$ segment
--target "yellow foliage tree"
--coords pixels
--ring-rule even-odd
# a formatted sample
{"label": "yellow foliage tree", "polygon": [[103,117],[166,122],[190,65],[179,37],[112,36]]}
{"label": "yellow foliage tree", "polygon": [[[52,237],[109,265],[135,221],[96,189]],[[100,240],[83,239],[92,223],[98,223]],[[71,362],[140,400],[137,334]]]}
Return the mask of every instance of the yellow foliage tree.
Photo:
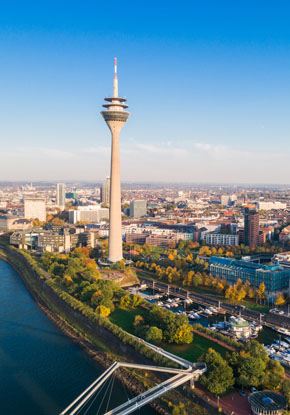
{"label": "yellow foliage tree", "polygon": [[109,316],[111,312],[110,308],[102,305],[100,305],[96,308],[96,312],[102,317],[107,317]]}
{"label": "yellow foliage tree", "polygon": [[283,305],[286,302],[284,297],[282,293],[278,293],[275,303],[276,307],[277,306]]}

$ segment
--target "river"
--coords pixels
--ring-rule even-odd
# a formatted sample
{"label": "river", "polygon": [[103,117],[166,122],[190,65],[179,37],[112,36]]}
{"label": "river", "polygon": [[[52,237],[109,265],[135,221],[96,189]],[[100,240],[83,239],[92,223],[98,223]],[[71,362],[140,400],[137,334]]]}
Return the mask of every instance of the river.
{"label": "river", "polygon": [[[5,262],[0,259],[0,411],[1,415],[57,415],[97,377],[101,374],[103,368],[99,366],[89,357],[82,350],[78,345],[74,343],[59,330],[37,306],[23,284],[18,274]],[[121,383],[115,381],[109,409],[118,405],[133,396]],[[156,413],[149,405],[140,410],[137,414],[152,415]],[[89,414],[96,414],[100,402],[96,401]],[[101,415],[107,408],[103,406],[100,411]]]}

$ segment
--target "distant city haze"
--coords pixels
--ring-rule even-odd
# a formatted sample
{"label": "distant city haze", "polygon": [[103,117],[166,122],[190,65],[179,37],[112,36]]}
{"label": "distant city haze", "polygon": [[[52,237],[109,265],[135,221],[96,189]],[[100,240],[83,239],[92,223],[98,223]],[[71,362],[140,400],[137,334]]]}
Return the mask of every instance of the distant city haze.
{"label": "distant city haze", "polygon": [[118,57],[118,69],[121,97],[125,94],[130,103],[130,123],[126,124],[120,139],[121,181],[162,182],[289,183],[290,171],[289,155],[290,151],[290,57],[289,53],[290,33],[290,3],[285,1],[263,3],[246,1],[241,3],[225,1],[192,2],[148,1],[137,6],[135,2],[76,2],[59,2],[54,0],[36,5],[32,0],[19,1],[0,4],[0,47],[1,53],[0,78],[0,135],[1,139],[0,166],[0,180],[55,181],[80,180],[99,181],[110,175],[110,136],[100,114],[103,97],[111,95],[112,64],[114,56]]}

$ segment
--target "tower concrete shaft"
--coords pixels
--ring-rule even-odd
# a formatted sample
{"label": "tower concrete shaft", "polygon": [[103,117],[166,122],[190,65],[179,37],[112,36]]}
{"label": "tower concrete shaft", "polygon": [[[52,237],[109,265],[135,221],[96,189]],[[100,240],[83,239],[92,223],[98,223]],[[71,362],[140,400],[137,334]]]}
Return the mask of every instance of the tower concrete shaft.
{"label": "tower concrete shaft", "polygon": [[115,69],[113,91],[113,97],[104,99],[109,103],[102,105],[107,109],[101,113],[111,132],[112,139],[111,148],[111,174],[110,197],[109,235],[108,261],[115,263],[119,261],[123,258],[122,249],[122,234],[121,211],[121,196],[120,173],[120,162],[119,139],[120,132],[124,124],[127,120],[130,114],[125,109],[129,107],[124,103],[126,99],[118,97],[117,63],[116,57],[115,59]]}

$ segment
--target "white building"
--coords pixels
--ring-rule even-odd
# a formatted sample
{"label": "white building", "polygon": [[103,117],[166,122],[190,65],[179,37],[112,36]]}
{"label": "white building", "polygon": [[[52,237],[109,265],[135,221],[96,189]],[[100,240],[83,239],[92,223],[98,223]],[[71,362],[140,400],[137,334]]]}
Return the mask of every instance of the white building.
{"label": "white building", "polygon": [[46,221],[46,201],[45,199],[37,198],[28,198],[24,199],[24,217],[27,219],[37,219],[42,222]]}
{"label": "white building", "polygon": [[234,246],[238,245],[239,241],[239,236],[234,234],[211,233],[210,233],[205,234],[205,238],[207,245],[211,245]]}
{"label": "white building", "polygon": [[226,206],[229,204],[230,196],[228,195],[222,195],[221,198],[221,205]]}
{"label": "white building", "polygon": [[65,208],[65,184],[63,183],[57,183],[56,198],[56,203],[58,207],[62,210],[66,209]]}
{"label": "white building", "polygon": [[252,333],[252,329],[249,322],[243,319],[243,318],[231,316],[229,320],[229,330],[232,335],[238,339],[245,338],[247,338],[246,339],[250,337]]}
{"label": "white building", "polygon": [[269,210],[285,210],[287,207],[287,205],[288,204],[277,201],[273,201],[269,202],[257,202],[257,206],[258,210],[264,210],[268,211]]}
{"label": "white building", "polygon": [[109,209],[107,208],[103,208],[99,205],[93,205],[91,206],[81,206],[76,210],[70,210],[69,213],[69,223],[71,223],[75,224],[79,222],[93,222],[98,223],[102,221],[104,219],[108,219],[109,217]]}

